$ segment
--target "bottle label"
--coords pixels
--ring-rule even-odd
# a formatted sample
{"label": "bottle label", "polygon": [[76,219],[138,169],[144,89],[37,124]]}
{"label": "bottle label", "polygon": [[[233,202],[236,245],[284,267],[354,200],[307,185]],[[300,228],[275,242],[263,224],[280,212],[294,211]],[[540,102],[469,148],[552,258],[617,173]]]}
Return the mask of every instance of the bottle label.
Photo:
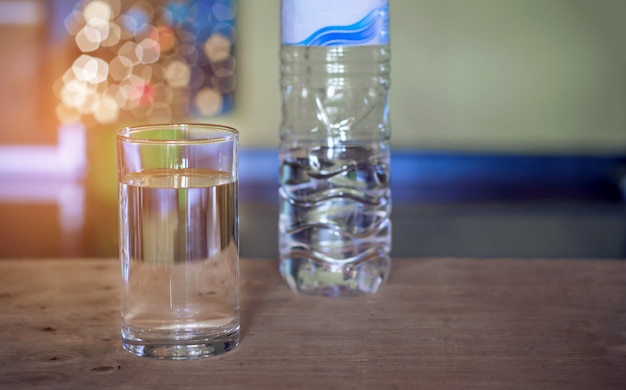
{"label": "bottle label", "polygon": [[389,44],[389,33],[388,0],[282,0],[282,24],[281,39],[283,45],[304,46],[349,46],[382,45]]}

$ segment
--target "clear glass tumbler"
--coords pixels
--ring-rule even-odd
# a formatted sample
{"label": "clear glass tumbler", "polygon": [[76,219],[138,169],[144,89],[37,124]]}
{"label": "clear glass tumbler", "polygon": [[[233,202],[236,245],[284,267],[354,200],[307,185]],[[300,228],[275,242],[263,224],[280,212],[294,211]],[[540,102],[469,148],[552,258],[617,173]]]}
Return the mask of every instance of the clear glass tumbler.
{"label": "clear glass tumbler", "polygon": [[119,196],[120,253],[122,277],[122,346],[134,354],[162,359],[195,359],[223,353],[237,346],[239,339],[239,289],[238,200],[238,131],[229,127],[205,124],[168,124],[121,129],[117,135],[117,165]]}

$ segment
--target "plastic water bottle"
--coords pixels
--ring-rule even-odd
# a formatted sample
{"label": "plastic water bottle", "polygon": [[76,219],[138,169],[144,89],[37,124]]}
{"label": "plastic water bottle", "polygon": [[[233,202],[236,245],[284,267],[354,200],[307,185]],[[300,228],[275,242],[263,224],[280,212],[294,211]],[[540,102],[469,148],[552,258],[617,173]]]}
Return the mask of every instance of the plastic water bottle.
{"label": "plastic water bottle", "polygon": [[280,272],[292,290],[307,295],[342,296],[376,293],[384,283],[390,271],[391,222],[389,120],[388,111],[389,67],[388,0],[282,0],[281,64],[282,120],[280,131],[280,209],[279,230]]}

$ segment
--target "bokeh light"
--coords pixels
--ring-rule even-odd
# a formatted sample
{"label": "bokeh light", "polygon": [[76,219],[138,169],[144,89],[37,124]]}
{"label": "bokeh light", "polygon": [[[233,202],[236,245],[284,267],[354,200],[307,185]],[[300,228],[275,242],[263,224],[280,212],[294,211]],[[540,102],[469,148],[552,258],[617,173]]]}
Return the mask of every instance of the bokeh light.
{"label": "bokeh light", "polygon": [[83,16],[88,26],[98,27],[107,26],[109,22],[113,16],[113,10],[110,3],[106,1],[102,0],[94,0],[87,3],[84,7],[83,12]]}
{"label": "bokeh light", "polygon": [[181,60],[174,60],[168,64],[165,68],[165,77],[168,84],[175,88],[182,88],[189,84],[190,80],[191,72],[189,65],[185,62]]}
{"label": "bokeh light", "polygon": [[101,59],[87,55],[82,55],[76,59],[72,67],[76,79],[92,84],[97,84],[105,81],[108,75],[108,63]]}
{"label": "bokeh light", "polygon": [[210,39],[207,39],[203,46],[204,52],[206,56],[210,61],[215,62],[223,61],[227,59],[230,55],[231,49],[231,41],[226,37],[218,33],[211,35]]}
{"label": "bokeh light", "polygon": [[135,117],[155,122],[172,120],[177,117],[210,116],[231,110],[236,79],[234,51],[236,9],[234,0],[157,0],[153,1],[133,0],[80,0],[64,20],[65,29],[79,53],[72,64],[54,84],[53,90],[60,102],[55,111],[58,118],[63,122],[80,120],[91,123],[107,124]]}

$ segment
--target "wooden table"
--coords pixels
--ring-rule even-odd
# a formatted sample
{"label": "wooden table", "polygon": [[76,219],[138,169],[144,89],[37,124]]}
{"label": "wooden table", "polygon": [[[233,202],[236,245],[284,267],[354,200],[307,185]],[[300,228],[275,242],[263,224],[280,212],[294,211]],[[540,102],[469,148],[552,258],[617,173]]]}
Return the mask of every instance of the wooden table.
{"label": "wooden table", "polygon": [[379,296],[339,299],[294,296],[279,278],[276,261],[243,259],[241,263],[242,341],[236,350],[216,357],[193,361],[161,361],[137,357],[121,350],[119,330],[119,266],[115,259],[85,259],[77,260],[8,260],[0,262],[0,389],[94,389],[98,388],[147,389],[227,388],[232,389],[443,389],[626,389],[626,261],[571,260],[457,259],[396,259],[390,280]]}

